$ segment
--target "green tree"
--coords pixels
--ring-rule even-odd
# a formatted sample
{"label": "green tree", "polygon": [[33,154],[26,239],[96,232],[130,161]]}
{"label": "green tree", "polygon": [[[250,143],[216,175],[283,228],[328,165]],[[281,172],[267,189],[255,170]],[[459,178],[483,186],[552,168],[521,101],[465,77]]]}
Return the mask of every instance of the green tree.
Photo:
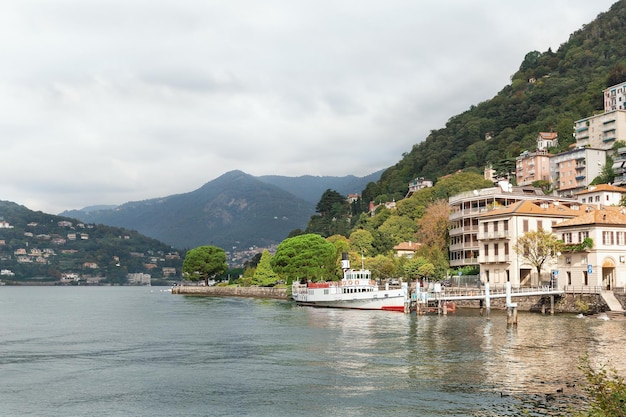
{"label": "green tree", "polygon": [[526,232],[518,238],[513,247],[514,251],[524,259],[529,264],[536,269],[539,281],[541,277],[541,272],[544,264],[557,256],[557,253],[561,251],[562,244],[553,233],[540,229],[539,230]]}
{"label": "green tree", "polygon": [[349,237],[350,245],[351,247],[362,255],[367,255],[371,253],[372,249],[372,244],[374,240],[372,233],[366,230],[360,229],[352,232]]}
{"label": "green tree", "polygon": [[272,256],[268,250],[264,250],[252,279],[252,285],[267,286],[274,285],[280,279],[279,275],[274,272],[271,266],[271,260]]}
{"label": "green tree", "polygon": [[431,263],[424,257],[420,256],[415,256],[405,262],[404,266],[404,270],[405,274],[408,279],[426,279],[432,277],[435,271],[435,266]]}
{"label": "green tree", "polygon": [[584,374],[586,381],[583,385],[583,389],[589,399],[590,410],[580,416],[597,417],[626,417],[626,383],[623,378],[613,369],[607,369],[607,365],[601,365],[598,369],[592,368],[588,353],[581,358],[579,364],[579,368]]}
{"label": "green tree", "polygon": [[228,267],[224,250],[214,246],[201,246],[187,251],[183,264],[183,276],[187,279],[194,281],[204,279],[205,285],[208,285],[208,279],[224,272]]}
{"label": "green tree", "polygon": [[614,182],[615,174],[613,168],[612,169],[613,161],[611,157],[607,157],[607,162],[602,168],[600,175],[598,177],[594,178],[590,185],[604,184],[608,184]]}
{"label": "green tree", "polygon": [[410,218],[396,215],[391,215],[378,229],[379,232],[387,235],[397,244],[403,241],[414,240],[417,229],[417,223]]}
{"label": "green tree", "polygon": [[286,239],[278,245],[275,255],[271,258],[271,268],[285,280],[287,284],[291,284],[294,280],[305,279],[315,281],[338,278],[335,274],[336,268],[336,257],[335,246],[322,237],[316,234],[306,234]]}
{"label": "green tree", "polygon": [[365,264],[366,268],[370,270],[374,279],[380,279],[393,276],[395,272],[395,264],[392,258],[388,256],[382,255],[377,255],[376,257],[370,258],[365,259]]}

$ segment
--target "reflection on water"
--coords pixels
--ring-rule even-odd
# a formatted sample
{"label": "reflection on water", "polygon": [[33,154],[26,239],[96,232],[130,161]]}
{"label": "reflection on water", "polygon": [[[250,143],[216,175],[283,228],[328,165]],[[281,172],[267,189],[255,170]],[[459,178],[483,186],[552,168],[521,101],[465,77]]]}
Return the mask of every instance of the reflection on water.
{"label": "reflection on water", "polygon": [[0,414],[4,416],[89,415],[126,416],[299,416],[518,416],[528,410],[532,416],[561,415],[570,407],[579,407],[581,376],[577,368],[579,357],[586,351],[597,364],[613,359],[613,364],[624,376],[626,364],[619,360],[626,352],[626,321],[519,313],[519,326],[507,329],[505,313],[492,310],[490,318],[480,317],[478,310],[461,310],[449,316],[419,316],[390,312],[304,308],[284,301],[231,298],[185,297],[136,288],[1,288],[0,293],[0,372]]}
{"label": "reflection on water", "polygon": [[[340,374],[340,381],[353,380],[341,389],[344,395],[380,391],[381,383],[389,379],[396,389],[419,403],[435,401],[445,398],[447,404],[443,409],[451,412],[459,407],[477,414],[477,409],[462,403],[465,399],[476,405],[492,409],[500,407],[499,412],[513,415],[520,410],[540,410],[543,415],[558,415],[571,407],[579,407],[582,400],[580,386],[583,378],[578,368],[580,357],[587,351],[596,364],[609,362],[624,375],[626,364],[616,360],[624,355],[626,347],[626,320],[603,321],[590,318],[580,319],[573,316],[554,316],[520,313],[518,327],[507,327],[505,312],[493,311],[489,318],[481,317],[476,310],[460,310],[456,315],[442,316],[421,316],[374,312],[310,309],[303,309],[309,326],[334,331],[335,335],[322,346],[317,340],[312,349],[321,349],[323,356],[333,357],[333,369]],[[482,391],[488,399],[483,403],[474,396]],[[469,394],[473,399],[464,398],[462,394]],[[498,405],[497,396],[503,404]]]}

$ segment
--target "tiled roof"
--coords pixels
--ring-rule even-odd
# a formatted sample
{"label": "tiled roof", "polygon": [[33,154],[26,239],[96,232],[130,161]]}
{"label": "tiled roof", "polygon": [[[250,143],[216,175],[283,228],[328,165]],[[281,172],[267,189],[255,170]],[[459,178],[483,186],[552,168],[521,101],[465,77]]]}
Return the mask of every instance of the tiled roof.
{"label": "tiled roof", "polygon": [[418,249],[421,245],[421,243],[414,242],[410,241],[406,242],[402,242],[392,248],[396,251],[401,251],[399,250],[406,251],[414,251]]}
{"label": "tiled roof", "polygon": [[556,139],[558,135],[556,132],[539,132],[539,136],[543,139],[548,140]]}
{"label": "tiled roof", "polygon": [[615,192],[626,193],[626,188],[624,188],[608,184],[600,184],[598,185],[583,191],[577,193],[577,195],[581,195],[590,193],[603,192]]}
{"label": "tiled roof", "polygon": [[521,215],[559,217],[573,217],[580,214],[580,210],[574,210],[561,204],[547,203],[547,206],[540,206],[528,200],[524,200],[505,207],[494,208],[486,213],[480,215],[480,217],[485,217],[506,215],[510,215],[514,214]]}
{"label": "tiled roof", "polygon": [[555,228],[583,225],[590,225],[594,224],[599,225],[626,225],[626,208],[622,207],[606,207],[599,209],[595,209],[589,205],[589,211],[584,211],[579,216],[559,223],[552,228]]}

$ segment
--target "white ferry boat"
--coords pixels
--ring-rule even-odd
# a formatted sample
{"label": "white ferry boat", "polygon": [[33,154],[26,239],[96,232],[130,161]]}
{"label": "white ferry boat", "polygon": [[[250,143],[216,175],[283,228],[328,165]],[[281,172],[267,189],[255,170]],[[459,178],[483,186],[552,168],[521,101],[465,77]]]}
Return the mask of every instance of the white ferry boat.
{"label": "white ferry boat", "polygon": [[342,263],[344,273],[341,281],[311,282],[304,283],[297,281],[292,284],[292,297],[297,304],[318,307],[343,308],[373,310],[405,311],[405,305],[408,301],[408,291],[406,283],[402,284],[401,288],[390,289],[388,283],[384,289],[380,289],[376,282],[371,279],[371,272],[365,269],[357,270],[349,269],[349,262],[345,258]]}

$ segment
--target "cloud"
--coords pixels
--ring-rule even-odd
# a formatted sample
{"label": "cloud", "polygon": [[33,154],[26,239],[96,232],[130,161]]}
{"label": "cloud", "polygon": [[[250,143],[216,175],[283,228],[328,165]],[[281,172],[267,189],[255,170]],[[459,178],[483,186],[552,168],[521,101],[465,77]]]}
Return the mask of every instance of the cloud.
{"label": "cloud", "polygon": [[218,2],[194,0],[20,1],[10,0],[0,16],[0,56],[0,107],[3,163],[0,167],[0,198],[52,213],[95,204],[115,204],[191,191],[229,170],[239,169],[254,175],[364,175],[395,164],[407,150],[425,138],[430,130],[441,128],[449,118],[490,97],[506,85],[528,51],[557,49],[572,33],[610,7],[611,1],[502,2],[494,0],[460,1],[335,1],[237,0]]}

